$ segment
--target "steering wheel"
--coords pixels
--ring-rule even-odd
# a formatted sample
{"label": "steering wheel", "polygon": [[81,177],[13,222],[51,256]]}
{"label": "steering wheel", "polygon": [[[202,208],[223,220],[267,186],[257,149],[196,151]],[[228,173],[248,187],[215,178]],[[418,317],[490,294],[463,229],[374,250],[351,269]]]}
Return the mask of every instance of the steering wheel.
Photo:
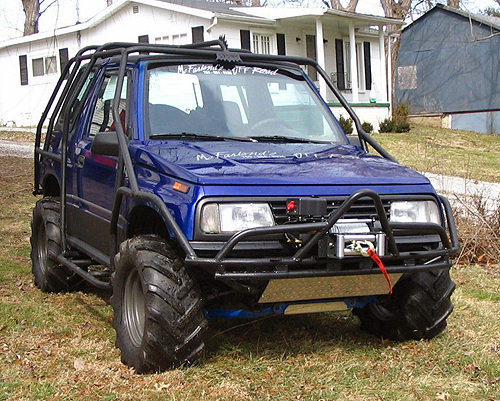
{"label": "steering wheel", "polygon": [[278,118],[274,117],[270,118],[268,118],[260,121],[254,124],[250,129],[250,133],[253,133],[257,130],[261,129],[266,126],[269,125],[280,125],[285,127],[285,128],[293,130],[293,127],[288,123]]}

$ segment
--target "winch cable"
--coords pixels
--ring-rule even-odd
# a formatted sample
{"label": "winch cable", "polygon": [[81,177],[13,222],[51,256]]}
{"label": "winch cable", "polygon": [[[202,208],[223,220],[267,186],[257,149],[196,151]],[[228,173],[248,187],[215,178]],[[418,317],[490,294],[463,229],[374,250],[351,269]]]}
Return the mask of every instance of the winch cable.
{"label": "winch cable", "polygon": [[[351,244],[352,249],[358,251],[361,255],[366,257],[370,257],[380,270],[383,274],[388,284],[389,288],[389,293],[393,295],[393,288],[392,284],[391,279],[382,261],[378,255],[375,251],[375,248],[373,243],[369,241],[359,241],[353,240]],[[365,247],[362,246],[365,245]]]}

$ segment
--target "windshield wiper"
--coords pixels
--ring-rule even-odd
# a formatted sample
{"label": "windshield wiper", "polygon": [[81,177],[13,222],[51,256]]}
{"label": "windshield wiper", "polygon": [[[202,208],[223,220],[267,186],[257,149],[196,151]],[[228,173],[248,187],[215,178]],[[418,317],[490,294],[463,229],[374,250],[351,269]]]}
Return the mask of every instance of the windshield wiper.
{"label": "windshield wiper", "polygon": [[214,141],[212,140],[221,141],[229,140],[236,141],[252,141],[252,139],[245,137],[229,137],[218,135],[204,134],[188,132],[183,132],[177,133],[171,132],[173,133],[160,133],[152,134],[148,137],[151,139],[182,139],[199,140]]}
{"label": "windshield wiper", "polygon": [[277,142],[298,143],[324,143],[320,141],[309,140],[311,139],[293,137],[285,136],[273,135],[275,136],[256,136],[248,137],[252,140],[259,142]]}

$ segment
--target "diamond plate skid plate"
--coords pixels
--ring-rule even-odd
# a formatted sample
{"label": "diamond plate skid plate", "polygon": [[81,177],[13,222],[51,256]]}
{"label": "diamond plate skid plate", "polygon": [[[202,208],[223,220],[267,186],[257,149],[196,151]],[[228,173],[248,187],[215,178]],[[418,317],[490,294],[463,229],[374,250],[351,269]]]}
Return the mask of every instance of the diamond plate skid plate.
{"label": "diamond plate skid plate", "polygon": [[324,302],[322,303],[296,304],[289,305],[284,311],[284,315],[295,314],[303,314],[323,312],[334,311],[344,311],[348,309],[347,305],[343,302]]}
{"label": "diamond plate skid plate", "polygon": [[[380,274],[375,274],[371,275],[345,276],[280,279],[270,280],[258,303],[283,302],[290,301],[311,300],[341,298],[360,296],[377,295],[389,293],[389,286],[384,276]],[[395,274],[390,274],[392,285],[394,286],[402,275],[400,272]]]}

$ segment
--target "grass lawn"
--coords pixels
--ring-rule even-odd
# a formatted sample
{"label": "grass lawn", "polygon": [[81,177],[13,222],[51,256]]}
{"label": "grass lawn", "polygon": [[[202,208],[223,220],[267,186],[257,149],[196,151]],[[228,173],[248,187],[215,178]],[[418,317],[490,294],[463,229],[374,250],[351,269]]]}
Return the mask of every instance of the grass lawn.
{"label": "grass lawn", "polygon": [[212,322],[206,352],[200,364],[160,374],[137,375],[121,363],[119,352],[114,346],[114,332],[111,327],[112,310],[108,303],[109,294],[93,290],[68,294],[45,294],[35,288],[30,272],[29,222],[35,199],[31,194],[32,160],[0,157],[0,235],[4,245],[0,249],[0,400],[298,400],[343,400],[362,401],[399,400],[500,400],[500,269],[475,266],[453,269],[452,276],[458,285],[453,298],[455,309],[446,332],[431,341],[388,342],[359,332],[359,321],[348,313],[295,316],[248,321]]}
{"label": "grass lawn", "polygon": [[481,180],[495,182],[500,182],[500,136],[481,134],[466,131],[432,128],[416,126],[407,133],[394,133],[374,134],[373,137],[390,153],[401,163],[419,171],[461,177],[474,180]]}

